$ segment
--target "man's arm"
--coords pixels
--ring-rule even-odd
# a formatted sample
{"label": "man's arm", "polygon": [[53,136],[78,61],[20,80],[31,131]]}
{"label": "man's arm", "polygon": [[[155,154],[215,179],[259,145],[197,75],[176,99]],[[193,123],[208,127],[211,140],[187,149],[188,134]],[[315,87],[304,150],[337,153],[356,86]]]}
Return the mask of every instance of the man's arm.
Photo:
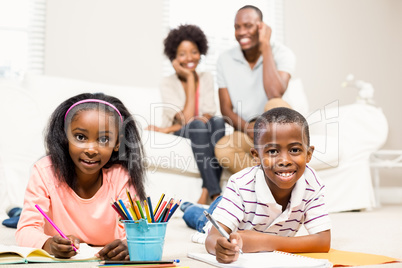
{"label": "man's arm", "polygon": [[263,57],[263,83],[266,94],[268,99],[277,98],[281,98],[287,89],[288,83],[291,77],[289,73],[282,71],[278,71],[273,57],[272,50],[270,43],[271,34],[272,30],[266,23],[261,22],[259,26],[259,30],[260,50]]}
{"label": "man's arm", "polygon": [[244,252],[250,252],[271,251],[276,250],[294,253],[309,252],[328,252],[330,248],[331,235],[330,230],[327,230],[316,234],[312,234],[303,236],[293,237],[284,237],[261,233],[254,231],[246,230],[248,231],[238,231],[242,238],[242,248]]}

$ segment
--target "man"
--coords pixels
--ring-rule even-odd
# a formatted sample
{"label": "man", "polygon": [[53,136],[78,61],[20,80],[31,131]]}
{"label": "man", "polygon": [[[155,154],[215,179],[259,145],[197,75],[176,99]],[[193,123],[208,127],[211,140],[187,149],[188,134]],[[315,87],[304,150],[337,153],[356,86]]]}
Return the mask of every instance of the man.
{"label": "man", "polygon": [[254,164],[250,152],[252,145],[254,118],[271,108],[281,106],[289,107],[289,105],[281,99],[286,90],[295,66],[295,57],[291,50],[286,47],[271,40],[272,29],[262,21],[263,14],[256,6],[246,5],[238,10],[235,19],[235,36],[240,46],[231,49],[225,52],[219,57],[217,67],[217,81],[219,88],[219,94],[221,111],[227,123],[233,126],[236,131],[232,134],[224,137],[216,144],[215,151],[216,156],[222,166],[228,168],[230,172],[234,173]]}

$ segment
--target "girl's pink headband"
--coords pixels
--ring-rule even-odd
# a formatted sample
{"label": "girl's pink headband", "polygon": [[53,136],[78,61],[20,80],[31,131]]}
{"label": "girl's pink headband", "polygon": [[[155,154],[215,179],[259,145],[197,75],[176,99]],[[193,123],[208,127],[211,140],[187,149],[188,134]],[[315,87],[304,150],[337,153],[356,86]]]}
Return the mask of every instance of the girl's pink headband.
{"label": "girl's pink headband", "polygon": [[68,109],[65,115],[64,121],[66,118],[69,112],[76,106],[83,103],[101,103],[106,105],[114,109],[119,115],[122,123],[123,123],[123,119],[121,114],[117,108],[115,106],[108,102],[102,100],[96,99],[84,99],[86,100],[82,100],[75,103]]}

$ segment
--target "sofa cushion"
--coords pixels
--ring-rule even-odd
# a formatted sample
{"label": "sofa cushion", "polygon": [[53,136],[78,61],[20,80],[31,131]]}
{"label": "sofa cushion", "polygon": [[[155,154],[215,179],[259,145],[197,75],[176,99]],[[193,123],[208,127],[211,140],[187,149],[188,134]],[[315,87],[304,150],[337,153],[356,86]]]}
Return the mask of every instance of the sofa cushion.
{"label": "sofa cushion", "polygon": [[142,141],[144,146],[149,172],[154,172],[158,170],[170,170],[174,172],[178,172],[189,176],[198,177],[200,176],[198,168],[195,161],[191,147],[191,142],[189,139],[173,135],[174,134],[166,134],[158,132],[144,130],[142,133]]}

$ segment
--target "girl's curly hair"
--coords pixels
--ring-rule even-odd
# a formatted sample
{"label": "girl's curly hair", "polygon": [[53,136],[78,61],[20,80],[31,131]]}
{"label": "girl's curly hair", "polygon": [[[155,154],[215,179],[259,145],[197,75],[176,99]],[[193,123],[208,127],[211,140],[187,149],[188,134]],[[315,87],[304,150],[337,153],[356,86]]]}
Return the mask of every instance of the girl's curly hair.
{"label": "girl's curly hair", "polygon": [[177,49],[181,42],[185,40],[190,41],[196,44],[201,55],[206,55],[208,48],[208,42],[206,37],[204,33],[198,26],[194,25],[190,25],[181,25],[176,28],[171,30],[167,36],[164,41],[164,54],[168,57],[171,62],[176,58]]}

